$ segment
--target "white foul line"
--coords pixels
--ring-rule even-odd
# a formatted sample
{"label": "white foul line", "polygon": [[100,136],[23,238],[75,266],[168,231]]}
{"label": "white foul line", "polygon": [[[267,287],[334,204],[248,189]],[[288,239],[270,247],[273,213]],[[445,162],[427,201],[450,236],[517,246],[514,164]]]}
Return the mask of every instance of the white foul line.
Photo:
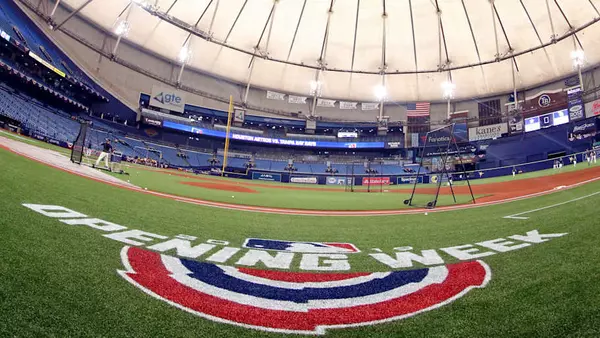
{"label": "white foul line", "polygon": [[513,219],[524,220],[530,218],[528,217],[521,217],[521,214],[522,215],[539,211],[547,209],[566,204],[577,201],[594,196],[600,194],[600,191],[593,193],[573,199],[563,202],[547,206],[540,208],[535,209],[507,216],[502,217],[508,219]]}

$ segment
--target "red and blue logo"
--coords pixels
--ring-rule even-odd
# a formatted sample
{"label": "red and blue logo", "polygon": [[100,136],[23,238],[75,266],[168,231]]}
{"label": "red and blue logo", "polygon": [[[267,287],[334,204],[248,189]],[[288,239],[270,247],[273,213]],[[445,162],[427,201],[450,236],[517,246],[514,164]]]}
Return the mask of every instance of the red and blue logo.
{"label": "red and blue logo", "polygon": [[357,253],[361,251],[354,245],[350,243],[318,242],[310,242],[288,241],[253,238],[247,238],[243,245],[244,248],[278,251],[301,253],[337,253],[341,254],[348,253]]}
{"label": "red and blue logo", "polygon": [[126,271],[118,271],[125,279],[149,295],[190,313],[218,322],[271,332],[303,334],[323,334],[329,329],[370,325],[398,320],[445,305],[459,298],[472,289],[484,287],[492,276],[485,262],[476,261],[404,271],[365,273],[313,273],[270,271],[217,265],[173,257],[134,247],[126,247],[120,252]]}

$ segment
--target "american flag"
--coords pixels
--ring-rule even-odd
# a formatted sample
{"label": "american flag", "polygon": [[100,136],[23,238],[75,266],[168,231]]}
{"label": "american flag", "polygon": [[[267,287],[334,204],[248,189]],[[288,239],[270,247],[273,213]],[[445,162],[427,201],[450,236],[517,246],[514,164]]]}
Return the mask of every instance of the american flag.
{"label": "american flag", "polygon": [[418,103],[411,103],[407,104],[407,117],[426,117],[430,115],[430,103],[420,102]]}

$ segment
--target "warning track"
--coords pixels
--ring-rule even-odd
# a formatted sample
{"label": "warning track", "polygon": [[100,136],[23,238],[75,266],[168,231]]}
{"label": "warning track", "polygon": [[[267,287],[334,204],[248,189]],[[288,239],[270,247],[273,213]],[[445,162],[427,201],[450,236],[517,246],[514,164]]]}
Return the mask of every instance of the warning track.
{"label": "warning track", "polygon": [[[69,159],[55,151],[44,149],[0,136],[0,148],[54,168],[73,174],[124,189],[195,205],[241,211],[274,214],[309,216],[377,216],[417,214],[425,212],[443,212],[475,208],[500,204],[540,196],[586,184],[600,179],[600,166],[575,172],[571,172],[536,178],[496,183],[478,185],[474,186],[474,194],[494,194],[479,200],[477,204],[467,204],[437,207],[436,209],[368,210],[344,211],[291,209],[254,206],[217,202],[185,197],[143,189],[88,167],[72,164]],[[561,185],[566,187],[559,190],[553,188]]]}

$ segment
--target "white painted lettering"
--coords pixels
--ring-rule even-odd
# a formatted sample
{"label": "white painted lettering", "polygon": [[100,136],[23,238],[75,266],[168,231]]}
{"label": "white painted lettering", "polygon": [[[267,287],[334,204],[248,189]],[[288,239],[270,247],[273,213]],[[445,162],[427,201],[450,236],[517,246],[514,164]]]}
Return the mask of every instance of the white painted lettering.
{"label": "white painted lettering", "polygon": [[269,252],[260,250],[250,250],[239,259],[236,264],[241,265],[250,266],[254,266],[258,263],[261,262],[268,268],[289,269],[292,261],[294,257],[294,253],[280,252],[276,253],[274,257]]}
{"label": "white painted lettering", "polygon": [[460,260],[468,260],[475,259],[488,256],[496,254],[493,252],[482,252],[478,253],[479,249],[474,247],[470,244],[445,248],[439,249]]}
{"label": "white painted lettering", "polygon": [[491,240],[481,242],[475,244],[479,245],[499,252],[507,252],[520,249],[526,247],[530,246],[532,244],[525,243],[512,245],[516,243],[507,240],[503,238]]}
{"label": "white painted lettering", "polygon": [[[303,254],[300,264],[300,270],[327,271],[346,271],[351,269],[350,265],[347,260],[347,255],[339,254]],[[324,258],[322,262],[319,259]]]}
{"label": "white painted lettering", "polygon": [[90,227],[96,229],[109,232],[123,230],[127,229],[127,227],[106,221],[100,219],[94,218],[85,218],[81,219],[62,219],[59,221],[69,225],[85,225]]}
{"label": "white painted lettering", "polygon": [[225,246],[229,245],[229,242],[227,241],[221,240],[209,239],[205,241],[210,244],[221,245]]}
{"label": "white painted lettering", "polygon": [[26,204],[21,204],[28,208],[45,216],[55,218],[82,218],[87,217],[86,215],[60,206],[50,205]]}
{"label": "white painted lettering", "polygon": [[509,238],[530,243],[540,243],[548,241],[549,240],[545,238],[552,238],[561,237],[568,234],[568,233],[541,234],[540,234],[537,230],[533,230],[526,233],[526,236],[518,235],[508,236]]}
{"label": "white painted lettering", "polygon": [[191,258],[195,258],[199,257],[209,251],[215,247],[215,245],[207,244],[203,243],[192,247],[190,241],[177,238],[162,242],[163,243],[158,243],[148,247],[148,249],[163,252],[175,249],[178,256],[186,257]]}
{"label": "white painted lettering", "polygon": [[209,257],[206,259],[209,261],[220,263],[224,263],[234,255],[240,250],[239,248],[229,247],[225,247],[213,254]]}
{"label": "white painted lettering", "polygon": [[392,268],[407,268],[413,266],[413,260],[424,265],[437,265],[444,264],[443,260],[435,250],[423,250],[420,255],[410,252],[396,252],[396,257],[395,259],[388,255],[383,253],[371,254],[369,255],[374,258],[380,262]]}
{"label": "white painted lettering", "polygon": [[[169,237],[138,230],[131,230],[127,231],[108,234],[102,236],[116,240],[122,242],[129,245],[135,246],[139,246],[144,244],[144,242],[152,241],[155,238],[162,239],[166,239]],[[134,239],[140,240],[141,242],[133,240]]]}

